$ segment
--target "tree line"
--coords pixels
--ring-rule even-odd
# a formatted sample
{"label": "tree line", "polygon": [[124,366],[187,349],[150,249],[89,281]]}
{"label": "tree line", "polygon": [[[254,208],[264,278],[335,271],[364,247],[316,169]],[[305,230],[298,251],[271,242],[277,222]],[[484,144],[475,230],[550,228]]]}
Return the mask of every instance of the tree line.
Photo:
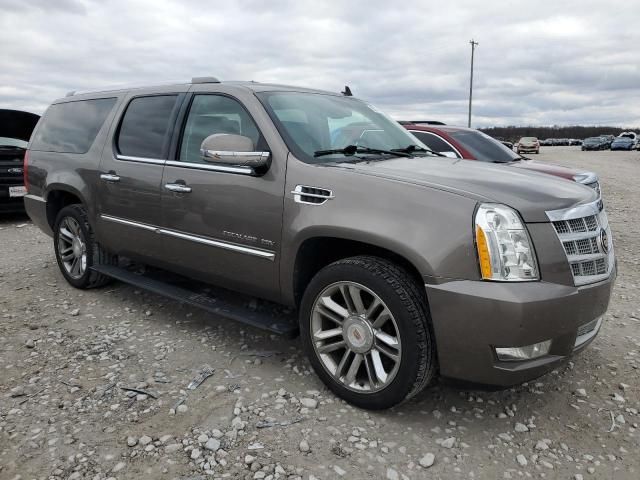
{"label": "tree line", "polygon": [[529,126],[525,127],[521,126],[507,126],[505,127],[498,127],[480,128],[479,130],[495,138],[499,138],[505,140],[515,142],[524,137],[537,137],[538,139],[557,138],[564,138],[583,139],[596,136],[605,135],[612,135],[616,136],[625,131],[632,131],[639,132],[640,128],[623,128],[607,126],[563,126],[541,127]]}

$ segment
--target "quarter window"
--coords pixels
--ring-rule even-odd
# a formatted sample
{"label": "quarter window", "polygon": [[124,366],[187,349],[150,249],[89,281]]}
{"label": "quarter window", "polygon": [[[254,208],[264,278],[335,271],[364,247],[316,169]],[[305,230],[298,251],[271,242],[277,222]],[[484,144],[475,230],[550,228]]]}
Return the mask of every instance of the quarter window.
{"label": "quarter window", "polygon": [[85,153],[89,150],[116,101],[116,98],[85,100],[54,104],[47,111],[34,136],[31,148],[35,150],[65,153]]}
{"label": "quarter window", "polygon": [[158,95],[158,96],[136,97],[129,103],[120,126],[117,142],[117,148],[119,153],[126,156],[159,159],[165,159],[168,151],[170,126],[178,96],[174,95]]}
{"label": "quarter window", "polygon": [[256,150],[261,139],[259,131],[249,114],[237,100],[221,95],[202,94],[194,96],[185,125],[178,159],[183,162],[200,163],[204,162],[200,153],[201,144],[204,139],[213,134],[233,134],[246,136],[253,141],[253,150]]}

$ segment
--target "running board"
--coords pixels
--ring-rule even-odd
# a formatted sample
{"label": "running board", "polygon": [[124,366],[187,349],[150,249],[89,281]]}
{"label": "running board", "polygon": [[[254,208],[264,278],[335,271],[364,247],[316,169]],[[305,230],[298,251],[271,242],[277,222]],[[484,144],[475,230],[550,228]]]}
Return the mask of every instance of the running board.
{"label": "running board", "polygon": [[292,338],[298,335],[298,325],[295,311],[280,305],[191,280],[175,274],[145,267],[143,274],[120,266],[99,265],[91,267],[94,271],[115,279],[186,304],[201,308],[211,313],[261,329]]}

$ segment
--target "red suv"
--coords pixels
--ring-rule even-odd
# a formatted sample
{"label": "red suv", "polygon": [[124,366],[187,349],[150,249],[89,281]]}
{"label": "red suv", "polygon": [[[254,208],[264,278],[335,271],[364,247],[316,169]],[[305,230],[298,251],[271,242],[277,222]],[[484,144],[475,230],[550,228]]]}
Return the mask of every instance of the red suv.
{"label": "red suv", "polygon": [[597,174],[589,171],[578,171],[564,167],[536,162],[520,155],[486,134],[474,129],[436,124],[432,123],[406,122],[401,122],[401,124],[432,150],[448,157],[497,163],[503,163],[511,167],[527,169],[549,174],[582,183],[593,188],[600,193],[600,188]]}

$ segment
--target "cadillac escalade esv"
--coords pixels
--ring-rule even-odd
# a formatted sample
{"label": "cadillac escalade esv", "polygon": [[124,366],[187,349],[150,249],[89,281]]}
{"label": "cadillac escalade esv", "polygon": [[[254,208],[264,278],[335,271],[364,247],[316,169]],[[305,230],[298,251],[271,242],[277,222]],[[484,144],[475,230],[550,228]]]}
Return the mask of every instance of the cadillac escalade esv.
{"label": "cadillac escalade esv", "polygon": [[337,395],[363,408],[387,408],[415,395],[437,375],[505,387],[540,376],[590,343],[599,331],[616,274],[612,237],[602,202],[594,190],[576,182],[494,164],[438,157],[403,127],[367,103],[348,96],[307,89],[250,82],[222,82],[206,76],[186,84],[69,95],[51,104],[33,133],[25,160],[26,208],[34,223],[53,237],[53,247],[63,277],[76,288],[100,287],[112,277],[280,334],[298,332],[316,373]]}

